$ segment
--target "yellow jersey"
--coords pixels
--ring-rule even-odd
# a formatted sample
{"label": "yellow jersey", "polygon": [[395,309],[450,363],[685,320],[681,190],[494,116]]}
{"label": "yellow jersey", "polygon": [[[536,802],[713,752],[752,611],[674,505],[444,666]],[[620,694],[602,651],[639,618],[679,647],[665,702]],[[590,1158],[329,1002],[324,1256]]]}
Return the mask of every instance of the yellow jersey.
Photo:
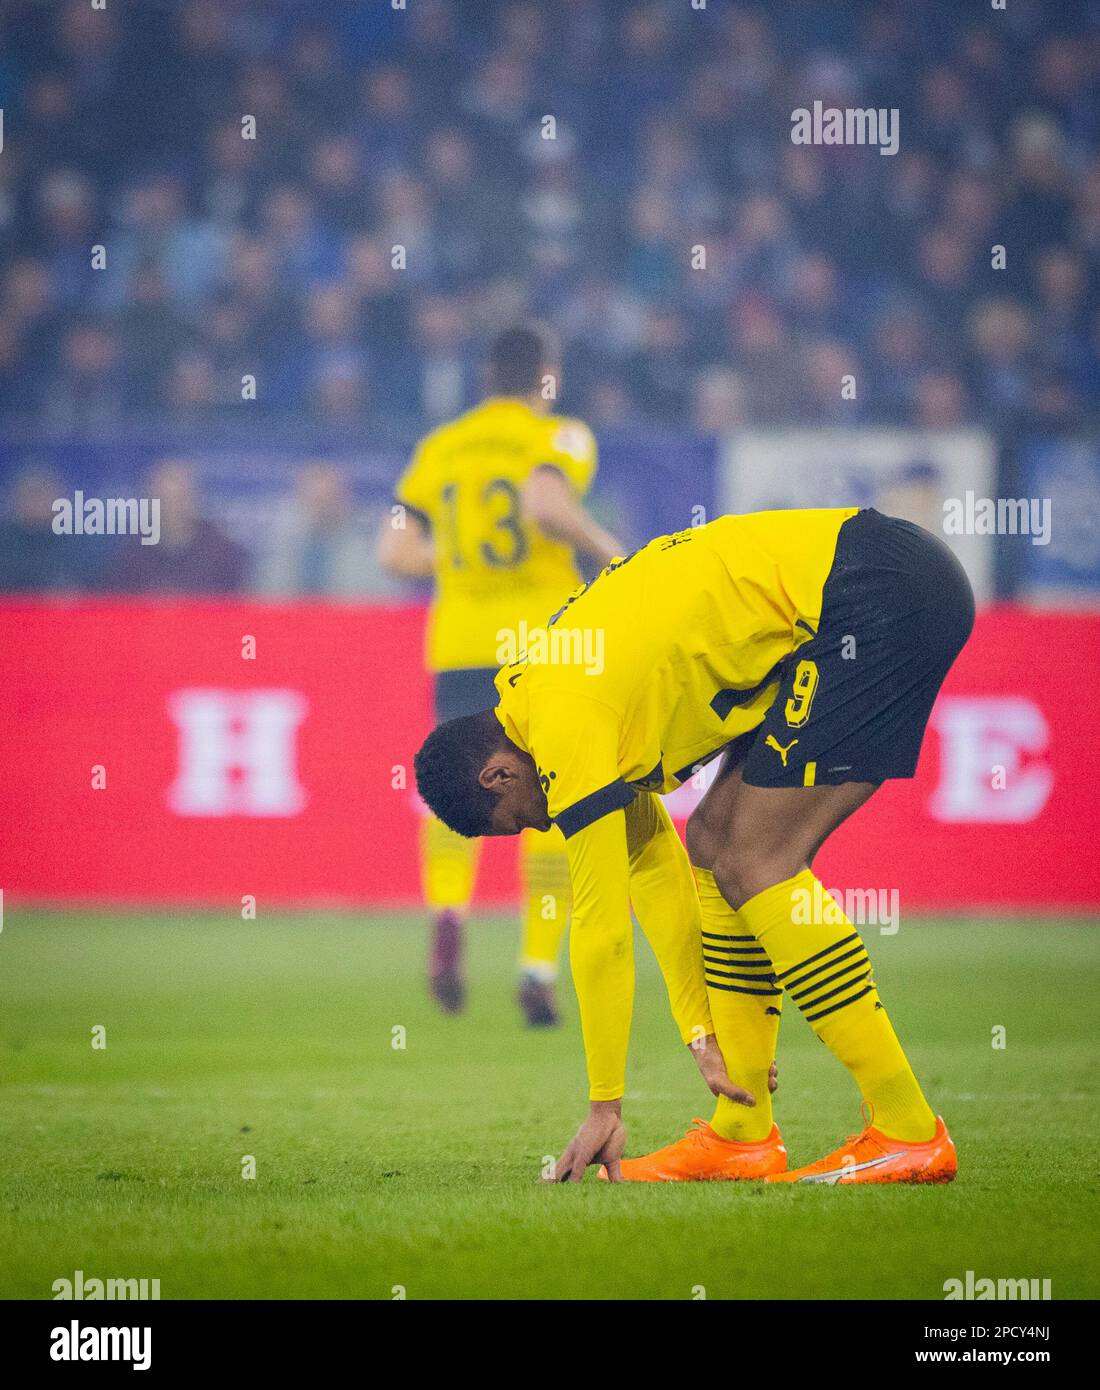
{"label": "yellow jersey", "polygon": [[[656,539],[629,557],[612,561],[594,581],[573,593],[535,645],[497,673],[497,716],[510,740],[534,758],[552,817],[566,837],[574,899],[570,951],[588,1059],[590,1096],[600,1101],[622,1096],[633,986],[631,900],[646,892],[645,877],[684,878],[687,858],[675,833],[653,834],[650,849],[639,848],[637,822],[651,794],[673,789],[739,735],[758,726],[778,693],[781,662],[817,634],[823,590],[834,559],[840,527],[857,509],[780,511],[723,517],[707,525]],[[664,922],[663,967],[678,1026],[685,1041],[710,1028],[695,896],[680,893],[679,923]]]}
{"label": "yellow jersey", "polygon": [[707,525],[658,538],[625,559],[615,559],[593,582],[575,591],[533,648],[498,673],[498,716],[511,739],[531,753],[548,783],[549,813],[569,836],[597,817],[603,807],[627,804],[631,787],[669,792],[734,738],[760,724],[778,689],[780,663],[818,631],[823,588],[833,561],[839,529],[856,509],[782,511],[723,517]]}
{"label": "yellow jersey", "polygon": [[522,644],[522,633],[544,623],[581,579],[570,547],[548,537],[522,516],[521,493],[530,475],[540,464],[558,468],[581,497],[588,491],[596,471],[596,445],[591,431],[580,420],[542,415],[517,398],[491,398],[423,439],[396,488],[396,498],[430,527],[435,545],[435,590],[429,616],[426,658],[431,671],[497,666]]}

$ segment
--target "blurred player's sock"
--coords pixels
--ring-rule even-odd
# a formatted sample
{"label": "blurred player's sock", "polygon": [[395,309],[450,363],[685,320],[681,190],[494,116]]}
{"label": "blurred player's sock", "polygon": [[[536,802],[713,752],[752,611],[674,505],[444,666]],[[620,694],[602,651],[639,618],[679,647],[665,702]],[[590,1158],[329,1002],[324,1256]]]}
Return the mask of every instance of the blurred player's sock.
{"label": "blurred player's sock", "polygon": [[456,1013],[464,1008],[466,991],[463,967],[463,941],[462,916],[471,899],[480,851],[479,841],[459,836],[432,816],[421,823],[421,856],[423,891],[428,905],[436,911],[429,963],[429,981],[431,993],[445,1012]]}
{"label": "blurred player's sock", "polygon": [[765,1140],[773,1128],[773,1114],[767,1074],[775,1057],[783,991],[773,983],[771,960],[721,894],[710,871],[694,868],[702,916],[704,966],[710,1007],[717,1038],[730,1079],[752,1092],[758,1103],[751,1109],[720,1096],[709,1127],[722,1139],[748,1143]]}
{"label": "blurred player's sock", "polygon": [[853,1075],[872,1110],[874,1128],[890,1138],[919,1142],[931,1140],[936,1131],[936,1118],[927,1103],[878,996],[869,959],[858,932],[809,869],[758,894],[740,908],[739,919],[765,949],[774,964],[776,978],[802,1012],[817,1035]]}
{"label": "blurred player's sock", "polygon": [[559,1020],[552,981],[540,978],[537,974],[526,972],[521,975],[518,996],[518,1002],[529,1027],[539,1028],[556,1026]]}
{"label": "blurred player's sock", "polygon": [[525,903],[520,961],[521,975],[550,986],[557,977],[561,942],[571,906],[570,874],[564,839],[556,829],[547,833],[525,828],[520,837],[520,869]]}
{"label": "blurred player's sock", "polygon": [[448,910],[437,915],[434,922],[433,938],[429,961],[429,979],[431,993],[445,1013],[460,1013],[465,1005],[465,980],[462,966],[463,948],[463,932],[461,919],[457,913]]}

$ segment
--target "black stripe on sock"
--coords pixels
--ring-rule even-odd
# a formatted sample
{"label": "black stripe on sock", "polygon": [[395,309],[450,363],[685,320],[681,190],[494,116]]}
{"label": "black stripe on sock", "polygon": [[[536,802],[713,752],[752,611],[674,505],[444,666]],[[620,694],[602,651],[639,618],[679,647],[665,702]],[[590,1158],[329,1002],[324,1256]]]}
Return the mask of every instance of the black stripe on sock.
{"label": "black stripe on sock", "polygon": [[868,967],[862,974],[839,985],[823,994],[798,1004],[799,1008],[805,1013],[807,1009],[815,1009],[819,1005],[865,980],[870,978],[872,971],[868,962]]}
{"label": "black stripe on sock", "polygon": [[749,995],[773,997],[781,997],[783,991],[777,988],[767,989],[751,989],[740,986],[725,984],[710,980],[708,976],[706,983],[708,987],[729,992],[735,992]]}
{"label": "black stripe on sock", "polygon": [[806,966],[837,949],[859,939],[858,933],[852,933],[850,936],[834,943],[781,973],[777,978],[782,979],[801,970]]}
{"label": "black stripe on sock", "polygon": [[832,983],[855,970],[860,969],[865,965],[870,966],[869,956],[863,951],[861,960],[854,961],[833,974],[815,982],[799,992],[790,991],[792,999],[796,1002],[802,999],[827,985]]}
{"label": "black stripe on sock", "polygon": [[804,1015],[807,1021],[811,1023],[862,998],[876,987],[871,983],[851,997],[840,1001],[817,1013]]}
{"label": "black stripe on sock", "polygon": [[740,980],[758,983],[774,984],[773,976],[766,974],[747,974],[717,970],[711,964],[707,963],[704,970],[707,975],[714,975],[722,979]]}
{"label": "black stripe on sock", "polygon": [[839,965],[842,961],[849,960],[861,953],[866,954],[865,948],[861,940],[857,946],[842,954],[825,961],[799,977],[785,982],[785,986],[788,990],[792,991],[823,971]]}
{"label": "black stripe on sock", "polygon": [[767,960],[767,956],[763,947],[733,947],[716,945],[706,940],[703,944],[703,949],[730,955],[747,956],[758,955]]}
{"label": "black stripe on sock", "polygon": [[737,966],[743,970],[751,968],[751,973],[744,973],[742,978],[763,978],[774,979],[774,974],[768,962],[747,962],[713,957],[704,952],[703,957],[705,964],[712,968]]}
{"label": "black stripe on sock", "polygon": [[748,935],[732,935],[711,933],[704,931],[700,934],[705,938],[722,941],[755,942],[756,938],[750,934]]}
{"label": "black stripe on sock", "polygon": [[798,1006],[808,1018],[807,1010],[814,1009],[829,1000],[860,984],[871,977],[872,972],[869,968],[862,974],[853,979],[849,980],[812,1000],[808,1000]]}

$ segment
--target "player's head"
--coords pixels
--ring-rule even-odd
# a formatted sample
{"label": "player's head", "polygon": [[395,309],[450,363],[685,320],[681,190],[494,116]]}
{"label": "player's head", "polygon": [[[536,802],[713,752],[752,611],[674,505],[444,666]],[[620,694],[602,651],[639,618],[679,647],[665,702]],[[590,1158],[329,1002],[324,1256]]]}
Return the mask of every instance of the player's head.
{"label": "player's head", "polygon": [[498,395],[526,397],[541,393],[545,376],[559,377],[557,344],[549,330],[539,325],[513,326],[500,334],[490,346],[487,366],[490,390]]}
{"label": "player's head", "polygon": [[508,739],[492,709],[478,714],[460,717],[441,724],[428,737],[415,757],[415,773],[419,793],[435,815],[455,832],[468,837],[517,834],[525,828],[550,829],[546,798],[533,759]]}

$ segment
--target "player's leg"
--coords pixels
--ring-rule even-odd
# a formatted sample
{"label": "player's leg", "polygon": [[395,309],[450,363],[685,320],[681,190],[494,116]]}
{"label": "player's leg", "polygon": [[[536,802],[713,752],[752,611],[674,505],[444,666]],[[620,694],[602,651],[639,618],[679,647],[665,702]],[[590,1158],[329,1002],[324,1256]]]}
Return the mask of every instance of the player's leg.
{"label": "player's leg", "polygon": [[[422,888],[426,902],[433,914],[432,938],[429,956],[429,988],[444,1012],[459,1013],[465,1005],[466,989],[464,966],[464,922],[473,893],[480,856],[480,841],[458,835],[431,816],[422,823],[420,840]],[[487,668],[463,668],[439,672],[435,678],[435,710],[436,724],[493,707],[496,701],[494,670]]]}
{"label": "player's leg", "polygon": [[683,1138],[644,1157],[622,1160],[621,1173],[626,1181],[752,1180],[785,1171],[787,1154],[772,1115],[770,1072],[775,1056],[782,992],[772,981],[772,967],[762,947],[754,941],[718,889],[710,869],[740,787],[740,749],[729,749],[717,776],[687,824],[687,842],[700,914],[701,939],[711,1017],[729,1077],[752,1092],[757,1102],[751,1109],[720,1097],[709,1125],[698,1124]]}
{"label": "player's leg", "polygon": [[464,945],[463,938],[464,920],[473,892],[480,852],[480,841],[459,836],[434,817],[423,819],[420,838],[422,885],[425,900],[433,915],[432,941],[429,962],[429,980],[431,993],[445,1012],[460,1012],[464,1006],[466,990],[463,963]]}
{"label": "player's leg", "polygon": [[785,988],[819,1037],[851,1072],[873,1110],[876,1125],[890,1137],[923,1143],[932,1137],[937,1125],[882,1005],[872,975],[872,966],[858,931],[805,864],[817,846],[876,790],[870,783],[837,786],[789,789],[742,786],[727,840],[715,863],[715,877],[724,899],[737,906],[741,920],[773,961],[776,983]]}
{"label": "player's leg", "polygon": [[764,948],[754,938],[720,890],[713,873],[716,857],[742,788],[741,763],[743,754],[733,749],[725,755],[719,772],[687,824],[686,841],[700,900],[704,962],[711,1015],[729,1076],[754,1094],[758,1105],[750,1109],[719,1096],[710,1125],[723,1139],[757,1143],[771,1135],[774,1119],[768,1081],[770,1068],[775,1058],[783,995],[772,979],[773,966]]}
{"label": "player's leg", "polygon": [[[818,632],[793,655],[745,762],[743,784],[714,872],[719,888],[772,959],[777,979],[823,1042],[850,1071],[872,1109],[873,1123],[853,1147],[866,1157],[850,1180],[940,1180],[955,1175],[954,1147],[925,1099],[880,1000],[860,934],[807,866],[820,844],[888,778],[913,776],[934,697],[973,624],[973,602],[965,576],[942,542],[904,522],[863,512],[842,528],[835,566],[826,585]],[[832,1156],[823,1162],[820,1181],[837,1181]]]}
{"label": "player's leg", "polygon": [[525,904],[519,967],[520,973],[519,1002],[530,1027],[554,1026],[558,1021],[554,993],[561,943],[571,907],[571,892],[568,858],[564,840],[557,828],[548,832],[526,829],[520,836],[520,868]]}

